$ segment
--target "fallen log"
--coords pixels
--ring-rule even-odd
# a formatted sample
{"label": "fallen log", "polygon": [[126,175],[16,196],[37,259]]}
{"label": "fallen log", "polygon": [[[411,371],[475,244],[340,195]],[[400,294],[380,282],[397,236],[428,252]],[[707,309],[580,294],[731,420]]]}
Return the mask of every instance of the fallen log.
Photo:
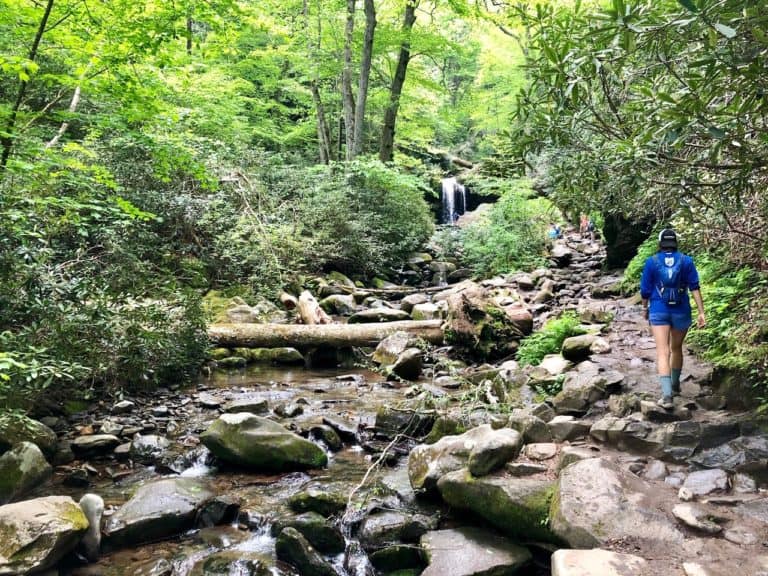
{"label": "fallen log", "polygon": [[259,348],[291,347],[302,349],[324,346],[336,348],[374,346],[391,334],[398,331],[404,331],[434,344],[441,344],[443,340],[443,333],[441,329],[442,320],[426,320],[422,321],[406,321],[360,324],[321,324],[309,325],[241,323],[237,324],[214,324],[208,327],[208,337],[215,346],[232,348],[236,347]]}

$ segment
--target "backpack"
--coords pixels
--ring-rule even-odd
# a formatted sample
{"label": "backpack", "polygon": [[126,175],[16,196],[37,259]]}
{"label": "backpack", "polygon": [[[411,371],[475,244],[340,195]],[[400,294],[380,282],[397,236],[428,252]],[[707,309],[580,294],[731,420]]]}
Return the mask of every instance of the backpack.
{"label": "backpack", "polygon": [[674,261],[673,265],[668,265],[664,258],[659,254],[655,254],[654,260],[660,281],[657,288],[662,301],[669,306],[677,306],[684,302],[684,298],[686,293],[686,287],[681,285],[681,276],[683,257],[681,254],[672,257]]}

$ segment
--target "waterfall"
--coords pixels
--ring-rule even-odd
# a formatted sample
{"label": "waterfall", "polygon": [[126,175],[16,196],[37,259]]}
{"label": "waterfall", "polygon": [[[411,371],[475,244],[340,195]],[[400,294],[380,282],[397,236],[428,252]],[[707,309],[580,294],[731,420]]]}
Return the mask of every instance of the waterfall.
{"label": "waterfall", "polygon": [[454,177],[442,179],[442,222],[446,224],[451,224],[455,223],[459,215],[466,213],[466,188]]}

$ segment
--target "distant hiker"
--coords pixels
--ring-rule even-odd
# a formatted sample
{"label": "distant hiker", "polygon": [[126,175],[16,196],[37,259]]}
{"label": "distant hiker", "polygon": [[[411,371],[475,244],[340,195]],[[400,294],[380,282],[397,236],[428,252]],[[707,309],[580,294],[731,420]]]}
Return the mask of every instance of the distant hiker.
{"label": "distant hiker", "polygon": [[582,237],[586,237],[589,220],[586,214],[582,212],[580,216],[579,232]]}
{"label": "distant hiker", "polygon": [[591,240],[595,240],[596,232],[596,227],[594,222],[591,216],[588,220],[587,225],[587,231]]}
{"label": "distant hiker", "polygon": [[661,389],[661,397],[658,403],[662,408],[668,410],[673,408],[672,398],[680,394],[680,378],[683,361],[682,345],[688,330],[692,323],[692,312],[688,291],[693,296],[698,311],[697,324],[700,328],[706,325],[703,302],[700,290],[698,273],[691,257],[677,251],[677,235],[672,229],[663,229],[659,235],[659,251],[646,260],[642,274],[640,288],[645,318],[649,320],[656,347],[657,371]]}
{"label": "distant hiker", "polygon": [[558,239],[562,237],[562,232],[560,226],[555,223],[551,223],[548,232],[547,231],[548,238],[553,239]]}

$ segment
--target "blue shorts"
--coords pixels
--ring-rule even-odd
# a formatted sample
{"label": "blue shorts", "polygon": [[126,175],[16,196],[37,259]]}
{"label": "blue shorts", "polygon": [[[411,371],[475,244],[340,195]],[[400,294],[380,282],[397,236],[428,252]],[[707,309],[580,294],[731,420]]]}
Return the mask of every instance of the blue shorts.
{"label": "blue shorts", "polygon": [[661,326],[666,325],[670,326],[675,330],[687,330],[692,325],[692,316],[691,311],[681,312],[674,312],[662,311],[660,312],[651,312],[649,315],[650,324],[654,326]]}

